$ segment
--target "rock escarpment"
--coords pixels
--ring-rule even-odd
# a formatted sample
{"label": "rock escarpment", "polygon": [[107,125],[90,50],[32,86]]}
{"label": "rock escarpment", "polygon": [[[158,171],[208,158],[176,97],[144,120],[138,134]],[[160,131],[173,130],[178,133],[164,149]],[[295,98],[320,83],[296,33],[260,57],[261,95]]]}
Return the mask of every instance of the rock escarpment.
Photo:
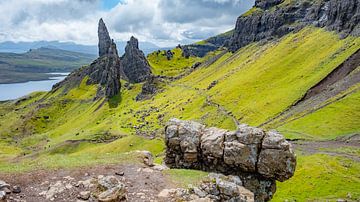
{"label": "rock escarpment", "polygon": [[64,86],[66,88],[72,88],[78,86],[85,77],[88,76],[87,85],[98,84],[98,89],[95,98],[96,99],[104,97],[111,97],[119,94],[121,86],[120,79],[120,59],[117,50],[116,45],[109,35],[107,28],[102,19],[100,19],[98,27],[99,49],[99,57],[88,66],[79,69],[71,73],[66,79],[59,83],[53,86],[53,90],[56,90]]}
{"label": "rock escarpment", "polygon": [[144,54],[139,48],[138,41],[135,37],[131,37],[126,46],[124,55],[121,58],[121,76],[125,79],[132,83],[137,83],[145,81],[150,75],[151,77],[151,69],[149,64]]}
{"label": "rock escarpment", "polygon": [[266,39],[281,37],[293,31],[299,30],[305,26],[310,25],[321,27],[326,27],[328,30],[340,32],[343,37],[350,35],[360,36],[360,0],[324,0],[316,1],[302,0],[290,1],[290,2],[282,0],[256,0],[255,6],[250,14],[240,16],[237,20],[235,30],[233,35],[227,44],[230,50],[235,51],[244,46],[250,43]]}
{"label": "rock escarpment", "polygon": [[238,131],[231,131],[215,128],[207,128],[203,125],[195,122],[187,121],[183,121],[176,119],[171,119],[167,125],[165,133],[166,152],[165,163],[172,168],[188,168],[216,172],[220,172],[227,175],[235,175],[240,177],[244,187],[255,193],[255,201],[266,201],[271,199],[276,189],[275,180],[284,181],[292,177],[295,171],[296,163],[296,157],[290,144],[285,140],[283,136],[275,131],[266,132],[261,129],[250,127],[246,125],[240,125]]}

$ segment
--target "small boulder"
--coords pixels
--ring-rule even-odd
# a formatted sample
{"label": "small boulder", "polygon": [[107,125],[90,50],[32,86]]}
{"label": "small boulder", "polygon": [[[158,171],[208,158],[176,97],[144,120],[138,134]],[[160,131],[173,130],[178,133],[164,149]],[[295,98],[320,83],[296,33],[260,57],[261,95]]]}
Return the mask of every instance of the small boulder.
{"label": "small boulder", "polygon": [[79,199],[84,200],[88,200],[90,197],[90,193],[91,195],[90,191],[82,191],[82,193],[81,191],[77,197]]}
{"label": "small boulder", "polygon": [[16,194],[21,193],[21,188],[18,186],[13,186],[12,188],[12,192]]}
{"label": "small boulder", "polygon": [[5,201],[6,197],[6,195],[5,191],[0,191],[0,201]]}
{"label": "small boulder", "polygon": [[98,197],[98,200],[101,202],[112,202],[125,201],[126,199],[126,189],[124,184],[120,183],[118,185],[101,193]]}

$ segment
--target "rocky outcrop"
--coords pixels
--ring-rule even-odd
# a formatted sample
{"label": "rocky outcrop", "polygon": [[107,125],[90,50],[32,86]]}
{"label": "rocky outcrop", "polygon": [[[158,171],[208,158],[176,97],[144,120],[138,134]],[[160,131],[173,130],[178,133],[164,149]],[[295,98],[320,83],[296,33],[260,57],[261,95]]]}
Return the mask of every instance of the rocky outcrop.
{"label": "rocky outcrop", "polygon": [[53,91],[59,89],[64,86],[66,88],[72,88],[78,86],[85,77],[88,76],[87,85],[98,84],[98,89],[96,94],[95,99],[98,99],[103,97],[107,97],[109,98],[119,94],[121,86],[120,79],[120,58],[119,58],[115,42],[111,40],[105,24],[101,18],[98,25],[99,51],[99,57],[88,66],[79,69],[71,73],[66,79],[59,83],[53,86]]}
{"label": "rocky outcrop", "polygon": [[250,202],[254,202],[254,194],[243,186],[241,179],[237,176],[227,176],[220,174],[214,173],[210,173],[207,178],[200,185],[196,187],[192,187],[188,189],[179,188],[175,189],[166,189],[162,190],[159,194],[159,198],[173,198],[177,201],[192,201],[215,202],[229,201]]}
{"label": "rocky outcrop", "polygon": [[142,87],[142,91],[136,96],[136,100],[138,101],[148,99],[150,98],[158,92],[159,92],[161,87],[159,86],[161,85],[158,77],[153,76],[149,76],[149,77],[145,83],[144,83]]}
{"label": "rocky outcrop", "polygon": [[254,192],[256,201],[265,201],[270,200],[276,190],[275,181],[284,181],[292,177],[295,171],[296,163],[296,158],[291,146],[284,138],[283,136],[275,131],[266,132],[261,129],[252,127],[245,125],[240,125],[238,131],[231,131],[215,128],[207,128],[203,125],[195,122],[187,121],[183,121],[176,119],[171,119],[167,124],[165,132],[166,154],[165,161],[168,166],[172,168],[188,168],[219,172],[229,175],[234,175],[239,176],[243,183],[244,187]]}
{"label": "rocky outcrop", "polygon": [[132,83],[137,83],[145,81],[152,73],[151,74],[151,69],[149,64],[144,54],[139,48],[138,41],[135,37],[131,37],[126,46],[124,55],[121,58],[121,76],[125,79]]}
{"label": "rocky outcrop", "polygon": [[112,44],[113,43],[110,37],[107,29],[105,24],[102,19],[99,20],[98,29],[98,41],[99,57],[103,56],[108,54]]}
{"label": "rocky outcrop", "polygon": [[255,7],[257,7],[263,9],[267,9],[274,6],[279,4],[283,2],[285,0],[256,0],[255,3]]}
{"label": "rocky outcrop", "polygon": [[[257,0],[251,14],[240,16],[237,20],[235,30],[233,35],[227,44],[230,50],[235,51],[244,46],[250,43],[266,39],[278,38],[294,31],[302,29],[304,26],[311,25],[319,27],[325,27],[329,30],[333,30],[339,32],[344,37],[350,34],[356,36],[360,35],[360,0],[324,0],[318,1],[298,0],[291,2],[283,2],[283,0]],[[272,9],[275,5],[277,9]]]}
{"label": "rocky outcrop", "polygon": [[215,50],[219,48],[220,47],[215,45],[209,44],[202,45],[196,44],[190,44],[192,45],[187,45],[181,46],[182,50],[182,56],[186,58],[188,58],[192,56],[197,57],[204,57],[207,53]]}

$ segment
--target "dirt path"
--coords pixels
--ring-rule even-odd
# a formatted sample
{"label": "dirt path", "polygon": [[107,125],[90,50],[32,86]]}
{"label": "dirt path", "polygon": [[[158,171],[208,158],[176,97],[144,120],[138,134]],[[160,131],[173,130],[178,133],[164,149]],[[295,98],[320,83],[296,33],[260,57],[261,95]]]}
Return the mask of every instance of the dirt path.
{"label": "dirt path", "polygon": [[[296,150],[298,150],[307,154],[316,154],[314,153],[326,154],[332,156],[337,156],[349,158],[355,161],[360,162],[360,156],[356,152],[360,150],[360,141],[351,141],[353,140],[347,141],[338,140],[328,141],[309,141],[299,140],[297,141],[291,141],[292,145],[294,146]],[[348,151],[353,151],[353,153],[352,153]]]}
{"label": "dirt path", "polygon": [[[38,194],[49,189],[49,185],[61,181],[65,184],[71,185],[73,187],[57,195],[53,201],[64,201],[68,202],[73,201],[77,201],[77,195],[85,189],[82,186],[76,187],[77,182],[89,179],[100,175],[107,176],[112,175],[116,177],[127,186],[128,195],[128,201],[165,201],[165,199],[159,199],[157,196],[162,189],[169,188],[175,188],[175,184],[174,186],[161,171],[150,169],[144,165],[138,164],[129,164],[125,165],[116,165],[96,166],[85,168],[50,170],[41,170],[18,174],[0,174],[0,179],[5,181],[11,185],[16,185],[21,187],[22,191],[18,194],[11,194],[8,198],[12,197],[9,201],[21,201],[32,202],[47,201],[44,196]],[[117,175],[123,171],[123,176]]]}

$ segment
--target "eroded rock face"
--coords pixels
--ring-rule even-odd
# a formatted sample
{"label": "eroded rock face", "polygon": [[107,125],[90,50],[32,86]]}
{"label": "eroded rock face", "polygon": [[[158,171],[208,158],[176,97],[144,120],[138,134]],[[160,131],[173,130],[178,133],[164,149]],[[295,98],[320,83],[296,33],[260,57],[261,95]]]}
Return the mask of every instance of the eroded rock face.
{"label": "eroded rock face", "polygon": [[76,87],[81,83],[86,76],[88,76],[87,85],[94,84],[98,84],[98,89],[95,98],[96,99],[107,97],[109,98],[119,94],[121,86],[120,79],[120,60],[116,46],[114,42],[110,37],[105,24],[101,18],[98,25],[99,51],[99,57],[89,65],[74,71],[61,82],[58,83],[53,86],[53,91],[57,90],[64,86],[69,89]]}
{"label": "eroded rock face", "polygon": [[98,40],[99,57],[103,56],[109,53],[109,50],[112,44],[112,41],[110,37],[106,26],[104,22],[101,17],[100,21],[99,19],[98,28]]}
{"label": "eroded rock face", "polygon": [[124,55],[121,58],[121,73],[124,79],[125,79],[132,83],[137,83],[145,81],[151,74],[151,71],[150,66],[144,54],[139,48],[138,41],[135,37],[131,37],[126,46]]}
{"label": "eroded rock face", "polygon": [[166,189],[162,190],[159,194],[159,198],[173,198],[177,201],[193,201],[216,202],[226,201],[247,202],[254,202],[254,193],[244,187],[241,179],[237,176],[233,176],[231,175],[227,176],[220,174],[214,173],[210,173],[207,178],[199,186],[186,189],[179,188],[175,189]]}
{"label": "eroded rock face", "polygon": [[[350,34],[356,36],[360,35],[360,0],[326,0],[316,1],[298,0],[294,2],[286,4],[281,4],[284,0],[257,0],[254,6],[260,10],[254,12],[250,15],[244,16],[240,16],[237,20],[234,33],[227,45],[233,52],[250,43],[264,39],[269,39],[281,37],[293,31],[299,30],[308,25],[313,25],[319,27],[325,27],[332,31],[334,30],[340,32],[344,37]],[[272,9],[275,5],[277,9]]]}
{"label": "eroded rock face", "polygon": [[286,141],[283,136],[275,131],[271,131],[267,132],[259,128],[256,128],[245,125],[240,125],[238,131],[231,131],[215,128],[207,128],[203,125],[195,122],[172,119],[168,123],[165,130],[165,142],[167,147],[166,152],[165,163],[172,168],[188,168],[219,172],[229,175],[234,175],[239,176],[246,188],[254,192],[256,201],[266,201],[271,199],[276,189],[275,180],[284,181],[292,177],[295,171],[296,163],[296,157],[292,149],[291,144]]}
{"label": "eroded rock face", "polygon": [[267,9],[274,6],[279,4],[283,2],[285,0],[256,0],[255,3],[255,7],[261,8],[263,9]]}

